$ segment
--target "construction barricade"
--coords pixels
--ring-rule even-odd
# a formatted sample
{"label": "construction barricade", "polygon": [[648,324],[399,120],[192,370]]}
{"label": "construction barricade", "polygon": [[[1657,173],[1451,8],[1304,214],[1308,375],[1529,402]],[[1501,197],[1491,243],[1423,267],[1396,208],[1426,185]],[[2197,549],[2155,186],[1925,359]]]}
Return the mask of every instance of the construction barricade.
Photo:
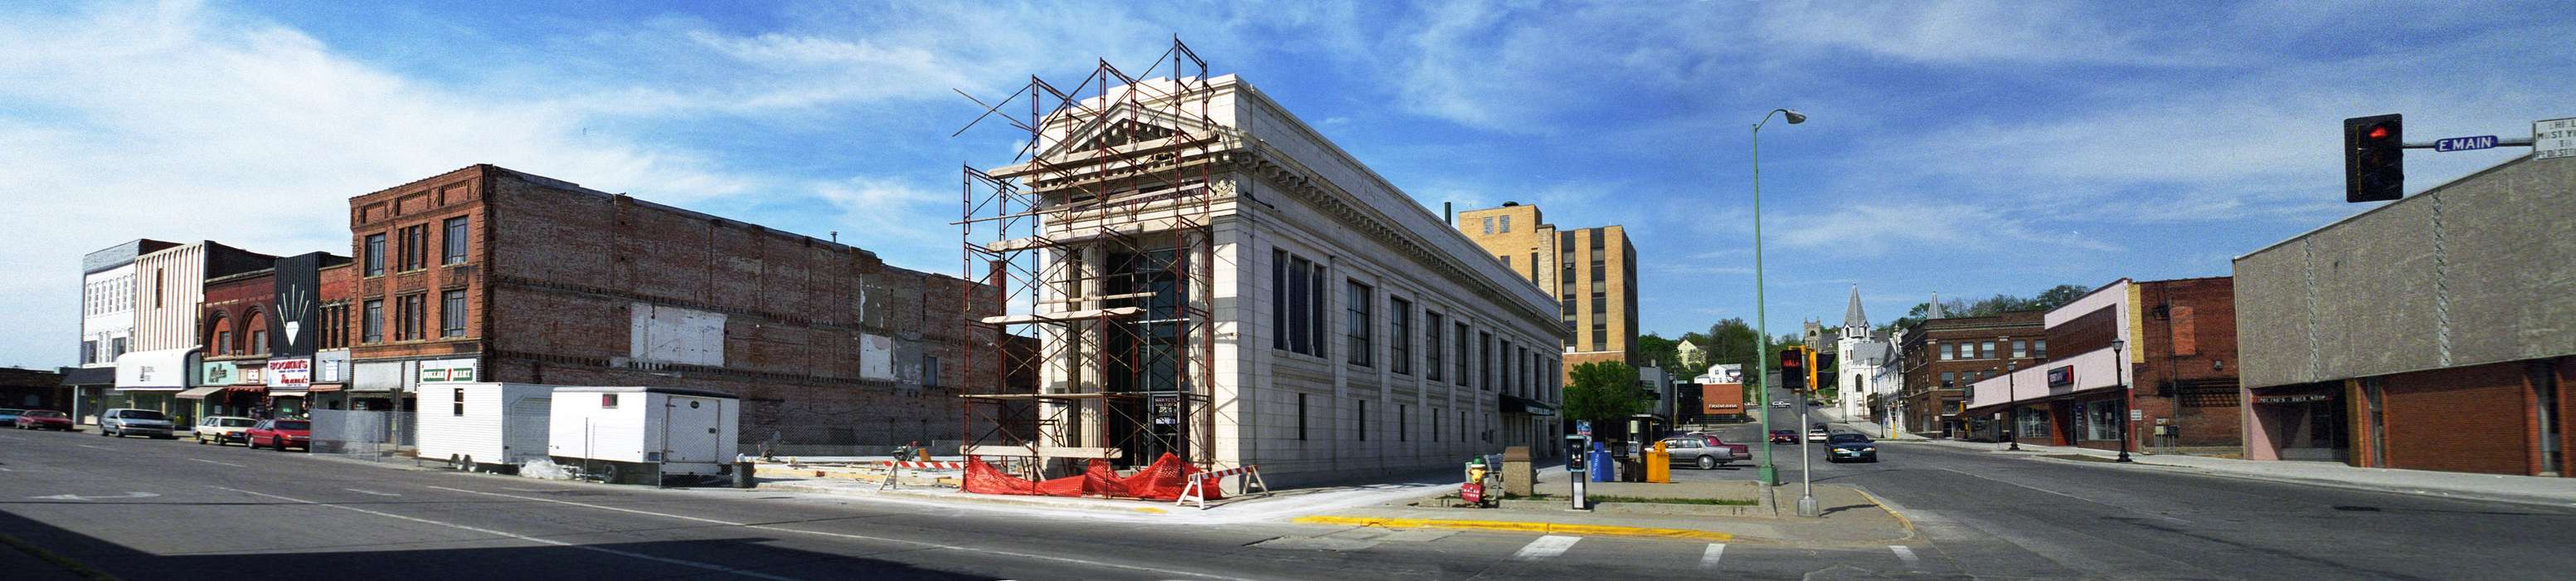
{"label": "construction barricade", "polygon": [[967,468],[968,462],[913,461],[897,460],[885,461],[886,476],[878,490],[899,489],[899,481],[904,469],[927,470],[963,470]]}
{"label": "construction barricade", "polygon": [[1260,487],[1262,493],[1270,492],[1265,482],[1262,480],[1256,465],[1246,465],[1235,468],[1200,473],[1189,476],[1187,483],[1175,500],[1175,507],[1194,500],[1200,509],[1205,510],[1207,499],[1221,492],[1219,479],[1239,475],[1244,476],[1243,484],[1237,488],[1249,494],[1254,486]]}

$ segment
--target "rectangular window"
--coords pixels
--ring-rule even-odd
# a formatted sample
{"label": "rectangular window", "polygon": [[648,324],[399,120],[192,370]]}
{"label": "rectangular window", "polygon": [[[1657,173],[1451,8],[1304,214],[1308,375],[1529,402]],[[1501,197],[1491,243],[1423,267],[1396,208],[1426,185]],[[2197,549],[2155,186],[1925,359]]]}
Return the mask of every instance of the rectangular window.
{"label": "rectangular window", "polygon": [[1509,233],[1511,230],[1511,216],[1499,216],[1499,223],[1500,225],[1498,231],[1501,233]]}
{"label": "rectangular window", "polygon": [[1372,288],[1356,281],[1346,281],[1346,306],[1347,363],[1364,367],[1373,365],[1373,324],[1372,315],[1373,295]]}
{"label": "rectangular window", "polygon": [[248,343],[243,351],[254,354],[265,354],[269,352],[267,331],[263,330],[252,330],[248,336]]}
{"label": "rectangular window", "polygon": [[923,359],[923,385],[927,387],[940,387],[940,361],[938,357],[925,355]]}
{"label": "rectangular window", "polygon": [[442,262],[446,264],[464,263],[469,239],[467,217],[455,217],[444,220],[444,231],[442,235]]}
{"label": "rectangular window", "polygon": [[1941,375],[1941,388],[1948,389],[1953,387],[1956,379],[1956,372],[1943,372]]}
{"label": "rectangular window", "polygon": [[1429,432],[1435,443],[1442,441],[1441,429],[1442,419],[1439,408],[1435,407],[1430,410],[1429,416],[1431,423]]}
{"label": "rectangular window", "polygon": [[1357,400],[1356,430],[1359,442],[1368,440],[1368,413],[1366,400]]}
{"label": "rectangular window", "polygon": [[1303,258],[1291,257],[1289,261],[1287,286],[1288,350],[1295,353],[1313,354],[1311,316],[1314,307],[1307,287],[1311,278],[1312,264]]}
{"label": "rectangular window", "polygon": [[1494,340],[1489,332],[1478,332],[1478,367],[1480,379],[1479,384],[1480,388],[1486,391],[1495,391],[1495,383]]}
{"label": "rectangular window", "polygon": [[1501,358],[1499,372],[1501,376],[1499,383],[1499,390],[1505,393],[1518,393],[1516,370],[1520,362],[1513,347],[1509,340],[1497,340],[1498,353]]}
{"label": "rectangular window", "polygon": [[1313,306],[1309,311],[1309,324],[1313,330],[1312,355],[1321,358],[1329,358],[1327,317],[1328,291],[1325,264],[1315,262],[1310,269],[1307,287],[1309,295],[1308,301]]}
{"label": "rectangular window", "polygon": [[214,344],[212,348],[216,355],[227,355],[231,353],[232,337],[231,331],[218,331],[216,334]]}
{"label": "rectangular window", "polygon": [[1434,382],[1443,380],[1445,345],[1442,338],[1444,327],[1444,318],[1440,313],[1426,311],[1425,328],[1426,333],[1424,345],[1425,357],[1425,378]]}
{"label": "rectangular window", "polygon": [[1539,283],[1540,265],[1537,252],[1531,252],[1528,259],[1530,281],[1534,284]]}
{"label": "rectangular window", "polygon": [[365,300],[362,315],[362,341],[368,343],[375,343],[384,341],[383,330],[384,315],[383,310],[383,301],[379,299]]}
{"label": "rectangular window", "polygon": [[1452,368],[1454,372],[1452,380],[1454,384],[1462,387],[1470,385],[1469,365],[1472,353],[1470,345],[1469,325],[1463,321],[1453,325],[1454,335],[1453,341],[1455,358]]}
{"label": "rectangular window", "polygon": [[1482,224],[1482,231],[1483,235],[1491,235],[1495,233],[1494,228],[1494,219],[1491,217],[1486,217],[1481,220]]}
{"label": "rectangular window", "polygon": [[1399,438],[1399,442],[1404,442],[1409,441],[1409,404],[1399,404],[1399,427],[1398,432]]}
{"label": "rectangular window", "polygon": [[405,270],[414,270],[423,269],[428,266],[428,233],[426,224],[412,226],[404,229],[405,235],[405,251],[404,256],[406,261]]}
{"label": "rectangular window", "polygon": [[466,305],[465,290],[448,290],[443,293],[442,300],[441,337],[461,337],[465,335],[466,320],[468,311]]}
{"label": "rectangular window", "polygon": [[2047,352],[2048,349],[2046,340],[2043,339],[2034,341],[2035,351],[2035,356],[2039,358],[2044,358],[2048,357]]}
{"label": "rectangular window", "polygon": [[2012,357],[2017,359],[2020,358],[2025,358],[2029,356],[2029,346],[2027,340],[2015,340],[2011,342],[2012,348]]}
{"label": "rectangular window", "polygon": [[1991,359],[1996,358],[1997,354],[1996,343],[1992,341],[1983,341],[1980,347],[1980,359]]}
{"label": "rectangular window", "polygon": [[384,274],[385,270],[386,250],[386,236],[382,234],[370,234],[365,237],[363,255],[362,259],[365,276],[376,276]]}
{"label": "rectangular window", "polygon": [[120,356],[127,351],[127,338],[112,338],[110,342],[109,360],[113,361],[116,357]]}
{"label": "rectangular window", "polygon": [[92,340],[82,342],[81,351],[80,362],[85,365],[98,362],[98,351],[99,345],[97,341]]}
{"label": "rectangular window", "polygon": [[1297,409],[1297,439],[1303,441],[1308,439],[1308,394],[1300,393],[1296,395]]}
{"label": "rectangular window", "polygon": [[451,390],[452,396],[452,416],[463,416],[465,412],[465,389],[461,388],[456,388]]}
{"label": "rectangular window", "polygon": [[1939,356],[1940,360],[1950,360],[1954,359],[1953,352],[1953,346],[1949,344],[1942,344],[1938,346]]}
{"label": "rectangular window", "polygon": [[603,393],[601,399],[601,409],[617,409],[619,406],[619,394],[611,393]]}
{"label": "rectangular window", "polygon": [[1410,325],[1411,303],[1401,298],[1390,297],[1390,310],[1388,317],[1390,324],[1389,362],[1388,367],[1391,372],[1401,374],[1411,374],[1410,362],[1412,357]]}
{"label": "rectangular window", "polygon": [[1612,350],[1612,346],[1609,343],[1609,335],[1606,321],[1595,321],[1592,331],[1592,341],[1597,351],[1605,351]]}
{"label": "rectangular window", "polygon": [[1270,348],[1288,352],[1288,250],[1270,250]]}
{"label": "rectangular window", "polygon": [[427,337],[426,300],[426,293],[420,293],[397,297],[398,318],[397,325],[397,340],[417,340]]}

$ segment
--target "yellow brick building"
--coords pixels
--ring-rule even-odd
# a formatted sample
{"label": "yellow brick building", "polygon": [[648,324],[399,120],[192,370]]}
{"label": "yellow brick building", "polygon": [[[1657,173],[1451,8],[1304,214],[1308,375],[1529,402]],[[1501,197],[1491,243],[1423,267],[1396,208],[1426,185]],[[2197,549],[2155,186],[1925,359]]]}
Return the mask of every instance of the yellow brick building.
{"label": "yellow brick building", "polygon": [[1565,372],[1580,364],[1598,361],[1616,361],[1633,365],[1632,346],[1637,335],[1637,290],[1634,249],[1621,225],[1562,230],[1546,222],[1539,207],[1508,202],[1501,207],[1463,211],[1455,222],[1465,235],[1513,271],[1559,300],[1561,317],[1570,333],[1563,347]]}

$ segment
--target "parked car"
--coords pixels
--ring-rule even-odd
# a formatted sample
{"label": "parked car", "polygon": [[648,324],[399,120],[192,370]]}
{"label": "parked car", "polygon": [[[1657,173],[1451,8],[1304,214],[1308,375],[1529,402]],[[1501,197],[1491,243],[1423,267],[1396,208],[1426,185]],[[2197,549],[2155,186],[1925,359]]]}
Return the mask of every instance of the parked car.
{"label": "parked car", "polygon": [[192,438],[201,445],[210,443],[220,445],[230,442],[242,442],[247,446],[247,441],[244,433],[260,421],[253,418],[234,416],[207,416],[199,421],[193,432]]}
{"label": "parked car", "polygon": [[1704,446],[1721,447],[1730,449],[1735,459],[1742,460],[1751,460],[1751,455],[1749,445],[1727,443],[1714,434],[1694,433],[1689,435],[1703,439]]}
{"label": "parked car", "polygon": [[1707,438],[1685,436],[1664,439],[1665,451],[1670,454],[1669,461],[1673,466],[1690,466],[1705,470],[1718,468],[1738,459],[1732,448],[1708,445]]}
{"label": "parked car", "polygon": [[1859,461],[1878,462],[1873,441],[1865,435],[1857,433],[1841,433],[1830,435],[1827,441],[1829,447],[1828,462]]}
{"label": "parked car", "polygon": [[306,420],[283,419],[259,420],[255,425],[245,431],[246,443],[249,447],[267,447],[283,452],[289,448],[302,448],[310,452],[310,422]]}
{"label": "parked car", "polygon": [[119,437],[137,435],[161,439],[175,439],[174,426],[170,419],[158,411],[127,408],[112,408],[99,415],[98,423],[101,435]]}
{"label": "parked car", "polygon": [[1783,408],[1790,407],[1790,402],[1783,400],[1774,400],[1771,405],[1776,408]]}
{"label": "parked car", "polygon": [[0,408],[0,423],[13,423],[19,415],[28,410],[9,408]]}
{"label": "parked car", "polygon": [[1782,429],[1780,430],[1774,430],[1769,433],[1769,442],[1783,444],[1792,443],[1796,443],[1797,433],[1793,430]]}
{"label": "parked car", "polygon": [[17,415],[12,424],[14,428],[40,430],[49,429],[69,432],[75,430],[73,420],[64,412],[49,410],[28,410]]}
{"label": "parked car", "polygon": [[1811,428],[1806,434],[1807,441],[1812,442],[1827,442],[1829,435],[1828,429],[1820,428]]}

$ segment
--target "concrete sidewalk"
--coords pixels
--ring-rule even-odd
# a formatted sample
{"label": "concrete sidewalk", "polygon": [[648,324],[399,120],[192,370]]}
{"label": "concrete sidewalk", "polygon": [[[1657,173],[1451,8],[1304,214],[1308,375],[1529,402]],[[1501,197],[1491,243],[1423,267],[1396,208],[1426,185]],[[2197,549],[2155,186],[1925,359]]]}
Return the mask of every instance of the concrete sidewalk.
{"label": "concrete sidewalk", "polygon": [[[2576,478],[2523,476],[2357,467],[2334,462],[2302,461],[2259,461],[2172,454],[2131,453],[2132,463],[2127,465],[2100,461],[2117,457],[2117,451],[2023,443],[2019,452],[2008,451],[2006,444],[1922,439],[1923,444],[2056,461],[2080,462],[2117,468],[2179,470],[2209,475],[2326,486],[2363,490],[2568,507],[2576,505]],[[2082,460],[2050,456],[2087,458]]]}
{"label": "concrete sidewalk", "polygon": [[[1661,504],[1648,502],[1598,504],[1593,510],[1570,510],[1561,478],[1551,485],[1543,484],[1538,492],[1552,495],[1545,502],[1505,501],[1502,508],[1485,509],[1443,506],[1442,498],[1428,497],[1409,502],[1337,510],[1291,519],[1298,524],[1403,529],[1490,531],[1651,538],[1708,542],[1756,543],[1807,546],[1880,546],[1912,539],[1916,535],[1911,522],[1856,486],[1820,485],[1815,488],[1823,517],[1772,516],[1768,505],[1740,514],[1721,514],[1693,509],[1730,507]],[[1756,498],[1762,494],[1752,482],[1719,482],[1658,484],[1630,483],[1592,483],[1593,493],[1648,498]],[[1783,489],[1784,501],[1794,499],[1795,489]]]}

